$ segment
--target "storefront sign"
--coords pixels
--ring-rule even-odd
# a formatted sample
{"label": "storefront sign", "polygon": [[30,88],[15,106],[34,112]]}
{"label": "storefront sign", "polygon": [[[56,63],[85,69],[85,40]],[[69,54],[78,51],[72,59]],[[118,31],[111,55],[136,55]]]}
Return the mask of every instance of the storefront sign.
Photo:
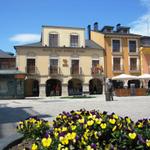
{"label": "storefront sign", "polygon": [[25,74],[16,74],[15,77],[17,79],[24,79],[25,78]]}

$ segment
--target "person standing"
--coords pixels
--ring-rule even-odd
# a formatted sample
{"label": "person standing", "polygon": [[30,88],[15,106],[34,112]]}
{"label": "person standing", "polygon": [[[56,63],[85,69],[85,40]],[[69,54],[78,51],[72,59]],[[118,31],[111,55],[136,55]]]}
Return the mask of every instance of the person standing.
{"label": "person standing", "polygon": [[105,89],[105,93],[106,101],[113,101],[113,87],[112,80],[110,79],[106,79],[106,84],[104,85],[106,85]]}

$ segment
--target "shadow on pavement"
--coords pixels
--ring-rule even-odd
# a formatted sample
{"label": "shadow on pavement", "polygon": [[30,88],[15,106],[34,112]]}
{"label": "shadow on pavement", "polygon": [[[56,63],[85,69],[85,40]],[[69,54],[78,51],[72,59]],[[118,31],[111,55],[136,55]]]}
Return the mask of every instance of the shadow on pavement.
{"label": "shadow on pavement", "polygon": [[35,114],[31,113],[33,114],[30,114],[24,110],[27,109],[32,110],[32,107],[20,107],[16,108],[8,107],[1,107],[0,105],[0,124],[7,123],[12,123],[17,122],[21,120],[23,120],[33,115],[35,115],[39,117],[40,118],[51,117],[53,116],[47,115],[37,115],[37,113]]}
{"label": "shadow on pavement", "polygon": [[31,116],[37,116],[39,118],[44,118],[53,117],[50,115],[39,114],[31,109],[33,108],[31,107],[20,107],[16,108],[8,107],[2,104],[1,106],[0,104],[0,139],[3,138],[4,138],[13,134],[16,133],[16,123],[22,120],[24,120]]}

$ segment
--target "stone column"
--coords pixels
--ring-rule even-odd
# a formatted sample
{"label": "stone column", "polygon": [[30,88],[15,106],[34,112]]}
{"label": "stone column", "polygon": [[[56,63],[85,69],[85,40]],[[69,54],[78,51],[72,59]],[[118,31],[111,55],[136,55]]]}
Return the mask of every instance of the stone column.
{"label": "stone column", "polygon": [[104,81],[102,84],[102,95],[104,95],[106,91],[106,86]]}
{"label": "stone column", "polygon": [[68,85],[66,84],[62,84],[62,96],[68,96]]}
{"label": "stone column", "polygon": [[46,85],[44,84],[40,84],[39,89],[39,97],[46,97]]}
{"label": "stone column", "polygon": [[90,92],[89,89],[89,84],[87,83],[85,84],[83,84],[83,92]]}

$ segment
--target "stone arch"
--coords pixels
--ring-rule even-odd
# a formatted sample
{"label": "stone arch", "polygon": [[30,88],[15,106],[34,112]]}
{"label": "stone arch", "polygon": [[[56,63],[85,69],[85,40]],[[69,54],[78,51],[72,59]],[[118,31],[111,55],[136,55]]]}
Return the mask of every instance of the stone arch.
{"label": "stone arch", "polygon": [[69,80],[68,83],[68,94],[69,96],[74,95],[82,95],[82,89],[83,91],[82,82],[81,80],[76,78],[73,78]]}
{"label": "stone arch", "polygon": [[24,85],[25,83],[24,89],[25,87],[25,97],[35,97],[39,96],[39,81],[35,79],[26,79]]}
{"label": "stone arch", "polygon": [[103,83],[100,79],[96,78],[94,78],[90,80],[89,83],[89,92],[91,95],[94,94],[102,94],[103,92]]}
{"label": "stone arch", "polygon": [[62,84],[60,80],[56,79],[48,79],[46,82],[46,96],[61,96],[62,92]]}

